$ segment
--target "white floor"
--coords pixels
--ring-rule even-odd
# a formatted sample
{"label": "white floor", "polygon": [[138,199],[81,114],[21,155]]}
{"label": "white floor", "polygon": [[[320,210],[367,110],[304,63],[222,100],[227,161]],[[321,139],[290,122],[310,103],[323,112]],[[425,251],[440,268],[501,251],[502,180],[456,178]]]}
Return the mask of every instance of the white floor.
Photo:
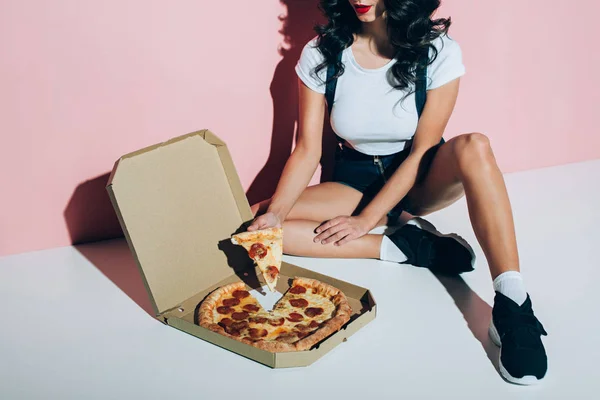
{"label": "white floor", "polygon": [[[498,353],[486,335],[494,295],[486,265],[478,245],[476,270],[460,279],[439,280],[426,270],[376,261],[354,260],[319,260],[288,257],[288,261],[370,288],[378,302],[379,314],[373,322],[309,368],[273,370],[156,322],[146,311],[150,305],[126,244],[121,240],[49,250],[0,258],[0,302],[3,311],[0,326],[0,399],[211,399],[232,397],[234,391],[245,398],[268,399],[322,398],[491,399],[597,399],[600,395],[600,351],[597,346],[600,328],[600,265],[596,252],[600,242],[600,160],[506,176],[515,214],[523,274],[537,314],[550,334],[545,340],[549,359],[549,375],[538,387],[520,387],[503,382],[494,366]],[[429,218],[440,230],[457,232],[475,245],[475,239],[469,224],[464,200]]]}

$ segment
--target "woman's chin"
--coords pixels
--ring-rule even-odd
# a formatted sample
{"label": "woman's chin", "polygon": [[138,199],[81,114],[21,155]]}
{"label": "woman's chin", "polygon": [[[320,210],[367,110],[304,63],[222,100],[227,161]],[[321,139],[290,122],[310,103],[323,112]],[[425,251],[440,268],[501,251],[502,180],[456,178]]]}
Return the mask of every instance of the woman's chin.
{"label": "woman's chin", "polygon": [[358,18],[361,22],[366,23],[374,22],[376,19],[376,17],[374,16],[358,16]]}
{"label": "woman's chin", "polygon": [[374,22],[378,19],[383,17],[383,14],[377,15],[372,11],[368,13],[361,15],[362,14],[357,14],[357,18],[363,23],[369,23]]}

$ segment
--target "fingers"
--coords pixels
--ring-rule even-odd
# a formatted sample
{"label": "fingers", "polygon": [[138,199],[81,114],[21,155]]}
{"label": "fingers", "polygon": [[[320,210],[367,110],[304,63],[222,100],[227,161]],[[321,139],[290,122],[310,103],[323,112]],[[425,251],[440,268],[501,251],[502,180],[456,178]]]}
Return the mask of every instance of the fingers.
{"label": "fingers", "polygon": [[350,233],[340,240],[334,243],[335,246],[341,246],[359,237],[358,236],[358,235],[353,232],[350,232]]}
{"label": "fingers", "polygon": [[318,234],[325,231],[338,224],[347,218],[345,217],[340,216],[332,219],[324,223],[318,227],[315,231]]}
{"label": "fingers", "polygon": [[261,217],[255,219],[251,225],[246,229],[249,231],[254,231],[264,229],[267,227],[267,224],[264,217],[263,219],[262,215]]}
{"label": "fingers", "polygon": [[343,238],[354,231],[353,227],[349,226],[350,225],[343,223],[334,226],[323,232],[314,239],[314,243],[320,243],[324,245],[337,241]]}
{"label": "fingers", "polygon": [[273,227],[279,228],[281,227],[281,223],[278,217],[277,217],[272,214],[263,214],[254,220],[251,225],[246,229],[249,231],[253,231],[265,229]]}
{"label": "fingers", "polygon": [[347,237],[352,233],[352,229],[343,229],[334,234],[323,241],[321,243],[326,245],[327,244],[335,242],[334,245],[339,245],[336,243]]}
{"label": "fingers", "polygon": [[325,244],[329,243],[328,239],[333,235],[337,234],[340,231],[346,228],[346,224],[335,219],[330,221],[329,221],[324,224],[315,231],[320,232],[314,239],[314,243],[319,243]]}

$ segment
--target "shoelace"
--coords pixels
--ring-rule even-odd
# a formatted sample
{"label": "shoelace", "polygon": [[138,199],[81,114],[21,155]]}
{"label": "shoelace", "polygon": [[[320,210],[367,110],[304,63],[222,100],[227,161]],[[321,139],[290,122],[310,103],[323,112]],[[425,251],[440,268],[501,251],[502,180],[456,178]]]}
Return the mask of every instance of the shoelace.
{"label": "shoelace", "polygon": [[539,338],[542,334],[546,337],[547,333],[539,320],[532,314],[530,310],[524,310],[520,309],[498,320],[498,324],[504,328],[503,344],[507,341],[511,341],[515,346],[517,348],[525,348],[534,349],[539,346]]}

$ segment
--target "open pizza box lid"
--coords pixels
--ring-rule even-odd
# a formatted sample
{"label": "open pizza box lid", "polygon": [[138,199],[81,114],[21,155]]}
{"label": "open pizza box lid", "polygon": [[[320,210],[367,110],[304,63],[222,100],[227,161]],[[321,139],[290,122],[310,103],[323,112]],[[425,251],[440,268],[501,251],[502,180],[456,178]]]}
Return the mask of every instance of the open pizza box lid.
{"label": "open pizza box lid", "polygon": [[300,276],[317,279],[333,285],[345,293],[354,311],[351,321],[341,330],[323,341],[311,350],[291,353],[271,353],[212,332],[196,324],[195,317],[197,307],[208,294],[219,286],[241,280],[252,288],[260,290],[265,283],[244,249],[231,243],[231,235],[244,230],[246,225],[253,217],[234,165],[225,143],[207,129],[173,139],[123,156],[116,162],[108,182],[107,189],[128,243],[142,276],[157,318],[171,326],[274,368],[309,365],[375,317],[376,305],[368,290],[288,263],[283,263],[277,291],[286,292],[291,277]]}

